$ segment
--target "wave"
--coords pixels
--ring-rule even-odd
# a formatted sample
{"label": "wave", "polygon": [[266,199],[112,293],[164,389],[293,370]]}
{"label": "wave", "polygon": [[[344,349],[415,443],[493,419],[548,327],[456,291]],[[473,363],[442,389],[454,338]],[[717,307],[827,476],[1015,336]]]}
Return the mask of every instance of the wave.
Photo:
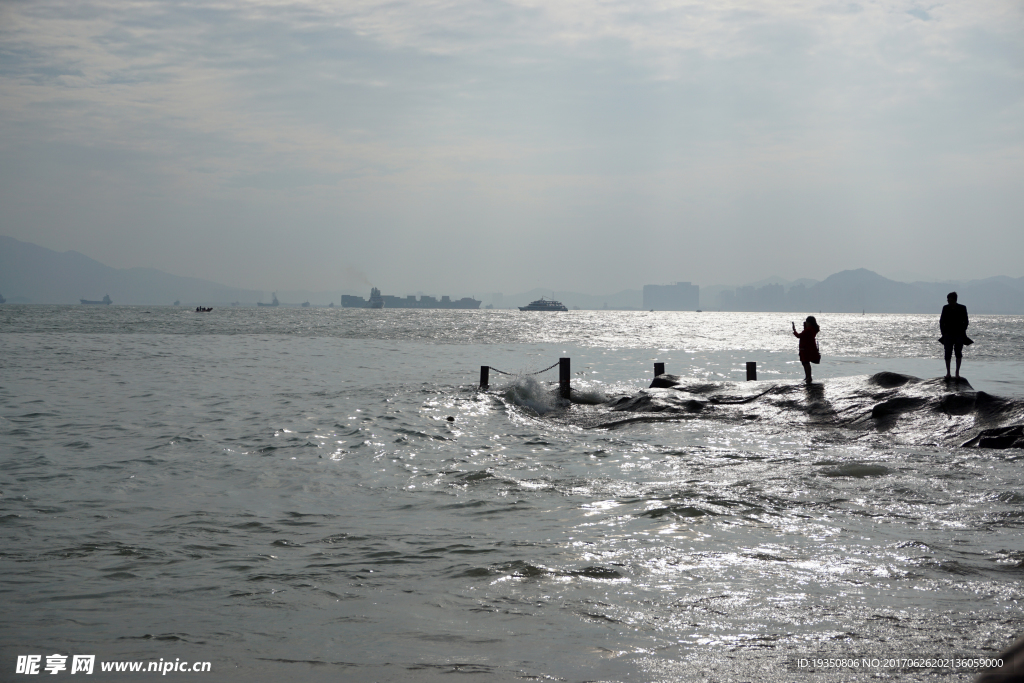
{"label": "wave", "polygon": [[848,430],[854,435],[872,433],[889,435],[896,443],[919,445],[934,444],[992,448],[1024,448],[1024,400],[1002,398],[974,390],[966,379],[923,379],[892,372],[880,372],[874,375],[828,379],[810,384],[790,381],[710,382],[669,375],[658,376],[647,390],[614,399],[584,417],[582,426],[593,428],[618,428],[632,423],[696,419]]}

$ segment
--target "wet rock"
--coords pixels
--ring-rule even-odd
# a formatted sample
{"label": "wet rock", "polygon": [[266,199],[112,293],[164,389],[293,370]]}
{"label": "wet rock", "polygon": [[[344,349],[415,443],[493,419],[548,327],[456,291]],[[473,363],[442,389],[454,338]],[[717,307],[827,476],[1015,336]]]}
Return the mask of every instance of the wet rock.
{"label": "wet rock", "polygon": [[1003,665],[998,668],[983,672],[975,678],[975,683],[1024,683],[1024,636],[1021,636],[997,657],[1003,661]]}
{"label": "wet rock", "polygon": [[972,447],[998,449],[1015,448],[1024,448],[1024,425],[1014,425],[1012,426],[982,430],[979,434],[961,445],[964,447]]}
{"label": "wet rock", "polygon": [[680,401],[672,400],[655,394],[643,393],[636,396],[620,398],[608,404],[611,410],[628,412],[651,413],[663,412],[688,413],[700,412],[705,406],[704,402],[692,399]]}
{"label": "wet rock", "polygon": [[950,415],[965,415],[971,413],[975,408],[976,395],[971,393],[966,394],[948,394],[942,397],[939,402],[939,410]]}
{"label": "wet rock", "polygon": [[872,418],[879,419],[890,417],[917,410],[927,403],[928,399],[920,397],[908,397],[897,397],[872,406],[871,413]]}
{"label": "wet rock", "polygon": [[650,388],[671,388],[680,383],[681,379],[678,375],[663,374],[655,377],[650,386]]}
{"label": "wet rock", "polygon": [[885,388],[893,388],[905,385],[909,382],[915,382],[920,380],[911,376],[893,372],[883,371],[873,375],[868,379],[869,383]]}
{"label": "wet rock", "polygon": [[763,425],[769,429],[803,427],[840,430],[855,439],[869,431],[906,445],[943,443],[992,448],[1024,447],[1024,399],[1002,398],[974,390],[966,379],[920,378],[893,372],[881,372],[871,375],[827,379],[810,385],[795,381],[711,381],[666,374],[656,377],[649,388],[635,395],[618,398],[579,418],[587,428],[619,428],[647,423],[694,419]]}

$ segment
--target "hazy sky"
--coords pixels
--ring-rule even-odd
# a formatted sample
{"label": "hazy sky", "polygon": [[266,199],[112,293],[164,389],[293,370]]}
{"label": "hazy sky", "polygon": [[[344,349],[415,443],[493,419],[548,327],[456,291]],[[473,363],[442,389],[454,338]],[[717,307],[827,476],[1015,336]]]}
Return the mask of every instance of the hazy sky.
{"label": "hazy sky", "polygon": [[369,281],[391,294],[478,295],[542,287],[603,293],[685,279],[701,285],[748,282],[770,276],[822,278],[838,270],[865,267],[898,279],[963,279],[1024,273],[1024,4],[1018,0],[840,2],[820,1],[421,0],[310,2],[219,0],[0,0],[0,233],[61,251],[73,249],[116,267],[148,266],[254,289],[365,290]]}

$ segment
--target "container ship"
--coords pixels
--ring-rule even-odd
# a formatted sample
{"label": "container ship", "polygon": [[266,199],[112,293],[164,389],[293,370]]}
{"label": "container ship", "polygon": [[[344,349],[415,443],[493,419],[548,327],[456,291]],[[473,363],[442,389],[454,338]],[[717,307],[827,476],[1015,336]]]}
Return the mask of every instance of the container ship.
{"label": "container ship", "polygon": [[373,287],[369,301],[359,296],[345,295],[341,297],[342,306],[348,308],[390,308],[413,309],[478,309],[483,301],[467,297],[456,300],[452,300],[449,296],[442,296],[439,300],[435,297],[426,295],[421,296],[417,299],[415,295],[401,297],[381,294],[379,288]]}

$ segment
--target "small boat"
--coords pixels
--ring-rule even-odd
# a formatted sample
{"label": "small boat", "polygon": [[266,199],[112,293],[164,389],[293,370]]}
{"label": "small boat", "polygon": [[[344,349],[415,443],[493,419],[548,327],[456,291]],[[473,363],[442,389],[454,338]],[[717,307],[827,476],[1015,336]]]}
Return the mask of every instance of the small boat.
{"label": "small boat", "polygon": [[310,307],[310,303],[307,301],[306,301],[301,304],[301,307]]}
{"label": "small boat", "polygon": [[103,299],[98,301],[96,300],[90,300],[80,299],[81,304],[86,305],[108,305],[112,303],[112,301],[109,295],[105,295]]}
{"label": "small boat", "polygon": [[568,310],[560,301],[550,300],[543,297],[542,298],[534,301],[528,305],[523,307],[519,307],[519,311],[566,311]]}
{"label": "small boat", "polygon": [[180,300],[174,300],[176,301],[172,304],[175,306],[180,306]]}
{"label": "small boat", "polygon": [[0,293],[0,304],[6,303],[6,299]]}
{"label": "small boat", "polygon": [[211,307],[204,307],[200,306],[195,309],[196,312],[206,313],[204,312],[210,312],[214,309]]}
{"label": "small boat", "polygon": [[258,302],[256,306],[263,307],[276,307],[280,305],[280,304],[276,296],[276,291],[272,295],[272,302],[268,304],[266,303]]}

